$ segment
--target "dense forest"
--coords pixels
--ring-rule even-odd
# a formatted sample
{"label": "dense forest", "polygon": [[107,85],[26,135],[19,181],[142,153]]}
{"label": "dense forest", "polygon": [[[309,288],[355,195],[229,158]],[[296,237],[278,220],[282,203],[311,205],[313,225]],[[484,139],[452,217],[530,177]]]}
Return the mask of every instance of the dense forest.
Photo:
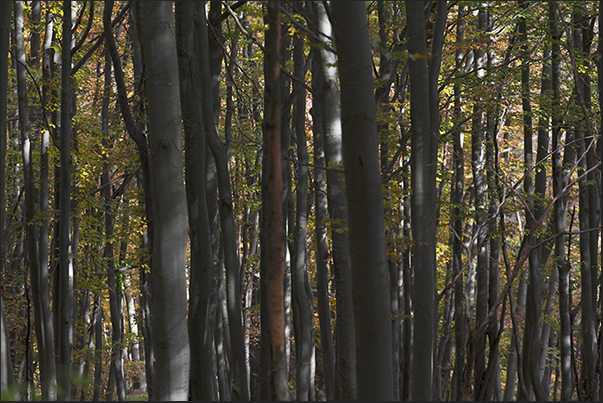
{"label": "dense forest", "polygon": [[601,9],[598,1],[377,1],[0,1],[0,13],[0,163],[1,378],[3,400],[601,400],[601,121]]}

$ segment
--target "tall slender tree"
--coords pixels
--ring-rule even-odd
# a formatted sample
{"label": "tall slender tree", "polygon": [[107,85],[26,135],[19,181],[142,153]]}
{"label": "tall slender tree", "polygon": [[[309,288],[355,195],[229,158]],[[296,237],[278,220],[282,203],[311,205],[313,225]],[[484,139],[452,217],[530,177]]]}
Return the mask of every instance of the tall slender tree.
{"label": "tall slender tree", "polygon": [[189,294],[189,337],[191,345],[191,399],[196,400],[217,400],[217,394],[215,388],[213,321],[212,297],[217,287],[217,275],[212,260],[212,250],[205,184],[206,146],[201,101],[199,68],[196,50],[195,19],[200,18],[193,2],[176,2],[176,34],[178,47],[180,90],[185,144],[185,175],[191,251],[191,264]]}
{"label": "tall slender tree", "polygon": [[71,240],[71,196],[72,162],[71,158],[72,120],[71,56],[72,32],[72,5],[70,0],[63,3],[61,74],[60,154],[59,197],[59,257],[58,276],[59,290],[57,306],[58,310],[59,326],[57,330],[58,346],[58,360],[57,371],[58,399],[70,399],[71,393],[71,369],[73,358],[74,308],[74,288],[73,255]]}
{"label": "tall slender tree", "polygon": [[265,79],[264,100],[264,151],[262,181],[262,214],[263,250],[262,257],[266,259],[264,264],[262,291],[266,296],[268,318],[269,342],[269,379],[270,395],[266,397],[275,400],[289,400],[289,394],[286,367],[285,344],[284,277],[286,243],[282,204],[282,189],[281,148],[280,144],[281,130],[280,83],[281,14],[279,2],[269,1],[266,8],[265,22],[268,26],[265,39],[264,70]]}
{"label": "tall slender tree", "polygon": [[389,273],[386,254],[382,188],[379,161],[376,110],[367,17],[364,3],[331,3],[333,28],[338,54],[338,68],[341,85],[341,105],[343,142],[343,156],[345,167],[346,191],[348,203],[349,235],[352,276],[352,292],[354,311],[356,346],[356,370],[358,386],[358,400],[393,400],[391,318],[389,312]]}
{"label": "tall slender tree", "polygon": [[411,182],[412,189],[411,200],[411,224],[412,228],[414,281],[412,290],[414,315],[412,382],[412,399],[425,400],[432,400],[433,365],[435,328],[435,221],[436,217],[435,198],[435,186],[433,144],[437,139],[436,134],[431,131],[429,78],[428,73],[425,28],[424,6],[422,2],[406,2],[408,38],[408,53],[412,56],[409,61],[411,109]]}
{"label": "tall slender tree", "polygon": [[185,191],[183,179],[182,136],[178,72],[172,3],[162,2],[142,2],[140,6],[140,26],[142,51],[144,60],[149,117],[148,127],[149,131],[151,185],[155,192],[153,200],[155,227],[151,273],[153,339],[156,359],[153,398],[160,400],[187,400],[189,391],[190,354],[187,321],[186,278],[185,272],[187,239],[187,216]]}
{"label": "tall slender tree", "polygon": [[[339,386],[339,398],[343,400],[355,400],[357,395],[356,366],[356,347],[353,312],[348,220],[347,198],[344,187],[345,177],[343,172],[342,141],[342,129],[339,91],[336,64],[336,55],[324,46],[318,46],[316,55],[317,63],[321,70],[315,72],[317,76],[323,129],[323,142],[325,155],[328,209],[331,226],[332,252],[332,270],[334,274],[337,312],[335,328],[336,350],[336,369]],[[319,32],[318,39],[324,44],[333,45],[332,27],[324,5],[319,2],[314,2],[314,12]]]}
{"label": "tall slender tree", "polygon": [[291,270],[293,309],[293,324],[296,343],[296,384],[298,400],[314,400],[314,326],[313,297],[307,270],[307,247],[308,197],[308,181],[309,177],[307,145],[305,124],[306,104],[305,90],[301,84],[305,81],[304,56],[304,41],[300,36],[293,40],[293,48],[294,74],[297,79],[293,84],[294,103],[293,108],[293,125],[298,159],[296,181],[296,205],[293,256]]}

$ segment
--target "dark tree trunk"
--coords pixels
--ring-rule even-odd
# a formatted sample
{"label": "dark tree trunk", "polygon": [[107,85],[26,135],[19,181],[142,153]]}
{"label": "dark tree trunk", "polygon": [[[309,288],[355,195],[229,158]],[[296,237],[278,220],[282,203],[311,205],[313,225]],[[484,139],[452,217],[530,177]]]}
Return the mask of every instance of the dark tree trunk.
{"label": "dark tree trunk", "polygon": [[338,53],[338,67],[341,85],[341,108],[343,140],[343,159],[345,167],[346,191],[348,203],[349,234],[356,343],[356,370],[358,386],[358,400],[393,400],[393,381],[391,331],[391,317],[389,311],[389,275],[385,244],[384,218],[376,121],[376,111],[366,10],[363,3],[332,3],[333,32],[335,36]]}
{"label": "dark tree trunk", "polygon": [[421,56],[409,61],[411,108],[411,185],[414,190],[411,196],[413,252],[414,279],[412,293],[414,313],[412,387],[412,400],[433,400],[433,369],[435,328],[435,265],[436,193],[434,170],[436,163],[433,144],[438,141],[437,136],[431,129],[429,79],[426,52],[424,2],[406,2],[408,26],[408,53]]}
{"label": "dark tree trunk", "polygon": [[109,291],[109,298],[111,318],[112,335],[111,348],[111,365],[114,371],[118,397],[119,401],[125,401],[126,394],[122,364],[121,345],[120,347],[122,337],[120,303],[117,292],[116,285],[113,240],[113,220],[111,204],[111,187],[109,186],[110,176],[109,166],[106,160],[109,146],[109,112],[110,90],[112,82],[111,77],[111,64],[109,52],[106,48],[105,53],[104,78],[104,86],[102,108],[102,117],[103,147],[106,149],[104,153],[103,172],[100,185],[104,187],[102,192],[104,200],[105,230],[105,246],[104,257],[106,260],[107,284]]}
{"label": "dark tree trunk", "polygon": [[[309,175],[305,123],[306,98],[305,90],[299,82],[293,81],[294,106],[293,111],[293,126],[297,148],[296,215],[295,222],[293,256],[291,268],[293,311],[293,324],[295,337],[296,355],[296,395],[298,400],[314,400],[314,349],[315,339],[313,302],[313,296],[307,272],[307,244],[308,184]],[[295,37],[293,54],[294,66],[294,75],[303,82],[305,77],[303,39]]]}
{"label": "dark tree trunk", "polygon": [[72,98],[70,73],[71,69],[71,44],[72,10],[70,1],[65,1],[63,5],[63,28],[61,74],[61,133],[60,137],[59,210],[59,256],[58,277],[59,281],[58,310],[59,325],[57,330],[58,340],[58,358],[57,373],[58,395],[59,399],[68,399],[71,395],[71,374],[73,346],[74,308],[74,284],[73,261],[71,239],[71,168],[72,164],[70,152],[72,135],[71,130],[72,123],[71,108]]}
{"label": "dark tree trunk", "polygon": [[264,155],[262,185],[262,230],[264,239],[262,258],[266,258],[265,267],[266,271],[261,275],[267,277],[263,284],[262,291],[266,296],[270,342],[269,347],[270,366],[269,375],[271,392],[268,397],[274,400],[288,400],[289,396],[285,349],[284,274],[286,240],[284,230],[284,222],[282,204],[282,195],[281,132],[280,86],[279,79],[280,71],[281,23],[279,3],[271,0],[267,5],[265,22],[268,26],[266,33],[264,71],[265,79],[264,106]]}
{"label": "dark tree trunk", "polygon": [[[456,279],[454,287],[455,355],[455,366],[452,387],[451,399],[460,400],[464,386],[463,374],[465,362],[466,328],[466,323],[464,301],[464,283],[462,255],[463,231],[463,210],[462,205],[464,189],[464,164],[462,127],[460,126],[452,133],[453,139],[453,161],[454,177],[451,190],[451,202],[452,206],[451,217],[452,258],[453,272]],[[457,125],[462,121],[461,98],[461,83],[456,83],[454,87],[454,104],[455,120]],[[458,15],[459,20],[456,31],[456,43],[462,43],[464,30],[463,22],[465,11],[463,6],[459,6]],[[457,50],[455,56],[455,66],[460,71],[463,59],[463,50]]]}
{"label": "dark tree trunk", "polygon": [[195,26],[194,22],[197,17],[194,2],[176,2],[176,34],[178,47],[180,90],[185,141],[185,173],[191,255],[189,302],[189,337],[191,345],[191,399],[196,400],[217,400],[217,393],[215,387],[213,320],[214,313],[211,308],[211,299],[217,288],[217,279],[212,260],[213,256],[205,186],[205,168],[206,146],[200,92],[199,61],[196,57]]}
{"label": "dark tree trunk", "polygon": [[224,143],[220,142],[217,131],[218,118],[214,116],[216,111],[220,110],[218,88],[213,87],[219,83],[219,68],[221,61],[221,49],[211,49],[217,38],[208,34],[207,22],[199,4],[197,13],[200,17],[196,30],[197,34],[197,57],[200,68],[204,132],[215,163],[218,184],[218,205],[224,261],[226,276],[226,291],[229,329],[231,344],[231,354],[233,377],[233,390],[235,399],[249,400],[249,389],[245,369],[245,356],[241,304],[241,279],[236,247],[236,238],[232,194],[229,172],[229,152],[230,146],[229,139]]}

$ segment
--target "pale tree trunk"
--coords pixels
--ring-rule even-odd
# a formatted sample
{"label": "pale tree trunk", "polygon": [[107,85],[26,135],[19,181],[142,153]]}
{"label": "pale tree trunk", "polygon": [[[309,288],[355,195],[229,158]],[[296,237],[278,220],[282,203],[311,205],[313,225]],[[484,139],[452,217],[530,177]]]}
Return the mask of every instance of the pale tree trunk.
{"label": "pale tree trunk", "polygon": [[151,185],[154,191],[153,199],[155,219],[153,254],[151,270],[152,315],[153,336],[155,355],[155,375],[153,389],[153,398],[159,400],[187,400],[189,392],[190,355],[187,322],[186,279],[185,275],[187,236],[187,218],[185,190],[183,180],[182,137],[176,48],[172,4],[165,2],[145,2],[140,4],[140,24],[142,52],[145,65],[146,87],[148,99]]}
{"label": "pale tree trunk", "polygon": [[[40,265],[37,226],[33,221],[36,211],[36,198],[34,182],[33,157],[31,134],[31,126],[27,96],[26,67],[26,58],[24,44],[24,27],[23,4],[20,0],[15,4],[15,20],[17,87],[23,163],[26,235],[26,239],[32,295],[34,310],[34,323],[38,348],[41,381],[43,398],[49,400],[56,399],[54,358],[52,342],[52,332],[49,303],[50,299],[47,271],[43,271]],[[40,245],[46,248],[46,243]]]}
{"label": "pale tree trunk", "polygon": [[343,155],[348,211],[349,239],[351,263],[356,343],[356,371],[358,387],[358,400],[393,400],[391,321],[389,306],[389,273],[387,262],[385,239],[383,202],[379,161],[376,110],[367,17],[365,5],[359,2],[349,3],[335,2],[331,4],[333,28],[338,54],[338,68],[341,85],[341,115],[343,139]]}
{"label": "pale tree trunk", "polygon": [[217,288],[217,279],[212,260],[212,248],[205,186],[206,146],[200,95],[200,84],[196,54],[194,20],[196,15],[194,2],[176,2],[176,33],[178,46],[180,91],[185,141],[185,171],[191,257],[189,300],[189,337],[191,345],[191,399],[196,400],[217,400],[214,378],[213,351],[214,340],[213,333],[214,313],[211,309],[211,299]]}
{"label": "pale tree trunk", "polygon": [[[345,400],[355,400],[357,392],[356,371],[356,347],[352,299],[350,255],[348,231],[348,217],[347,202],[344,186],[341,119],[339,105],[340,101],[337,83],[336,55],[320,46],[316,55],[322,74],[317,71],[320,78],[319,90],[323,127],[323,140],[327,172],[326,171],[328,208],[331,225],[333,270],[335,283],[337,313],[335,326],[336,352],[336,370],[339,389],[335,397]],[[322,41],[329,44],[332,39],[332,29],[323,4],[315,1],[314,8]]]}
{"label": "pale tree trunk", "polygon": [[[9,388],[12,388],[12,397],[16,400],[14,401],[20,400],[14,375],[13,365],[11,359],[11,351],[7,325],[6,320],[6,315],[2,296],[0,294],[0,316],[1,314],[0,328],[0,384],[3,396]],[[10,16],[10,11],[6,13]]]}
{"label": "pale tree trunk", "polygon": [[[479,327],[485,320],[488,309],[488,250],[486,242],[487,229],[486,220],[487,187],[485,167],[485,150],[486,146],[485,131],[485,119],[483,99],[478,94],[474,102],[471,136],[471,160],[473,180],[475,211],[475,237],[474,241],[477,249],[476,278],[475,328]],[[474,340],[475,357],[473,381],[474,385],[474,397],[477,401],[482,389],[486,368],[486,334],[484,333]],[[482,86],[485,75],[486,54],[485,49],[474,49],[475,57],[475,69],[477,77]],[[487,10],[480,8],[478,16],[478,30],[485,30],[487,26]]]}
{"label": "pale tree trunk", "polygon": [[[496,102],[489,102],[486,106],[486,121],[485,130],[486,148],[485,153],[487,185],[490,190],[488,204],[488,231],[489,245],[488,268],[488,310],[492,309],[496,303],[498,297],[501,248],[501,236],[497,228],[498,224],[497,219],[499,204],[502,200],[500,184],[498,179],[499,173],[499,163],[497,137],[497,120],[504,120],[504,113]],[[486,333],[488,337],[489,349],[488,361],[483,385],[478,400],[502,400],[499,348],[500,332],[499,322],[496,314],[489,324]],[[492,27],[492,14],[490,10],[485,10],[485,29],[487,30],[488,40],[490,40]],[[487,71],[492,71],[493,57],[491,50],[486,49],[486,65]],[[494,82],[489,73],[486,77],[486,85],[491,86]],[[502,211],[500,220],[504,220],[504,215]]]}
{"label": "pale tree trunk", "polygon": [[[328,261],[329,257],[326,222],[327,216],[326,173],[323,139],[323,126],[320,102],[320,96],[313,95],[311,112],[313,121],[314,168],[315,225],[316,255],[316,266],[317,306],[319,318],[324,387],[326,400],[330,401],[335,400],[335,364],[329,291],[329,282]],[[318,58],[316,53],[312,63],[312,87],[314,95],[319,93],[322,82],[317,76],[320,69]]]}
{"label": "pale tree trunk", "polygon": [[[5,237],[5,194],[6,190],[5,173],[5,167],[7,140],[7,91],[0,91],[0,203],[0,269],[3,270],[5,263],[4,249]],[[0,312],[1,316],[0,327],[0,385],[2,392],[15,385],[14,374],[11,359],[8,331],[3,299],[0,294]],[[6,1],[7,2],[0,2],[0,88],[7,88],[8,84],[8,59],[11,12],[14,3]],[[14,400],[19,400],[19,395],[14,395]]]}
{"label": "pale tree trunk", "polygon": [[[296,210],[292,260],[291,270],[293,309],[293,322],[296,352],[296,380],[297,400],[314,400],[314,349],[315,339],[313,301],[313,297],[307,271],[307,249],[308,181],[309,174],[305,124],[306,98],[305,90],[299,82],[293,81],[294,104],[293,109],[293,126],[296,142],[297,155]],[[303,38],[294,38],[293,46],[294,74],[300,81],[305,82]]]}
{"label": "pale tree trunk", "polygon": [[411,224],[412,228],[414,280],[412,292],[414,313],[412,385],[412,400],[432,400],[433,366],[435,330],[435,225],[436,214],[435,195],[435,179],[432,168],[435,163],[435,156],[432,151],[434,142],[438,141],[437,134],[431,131],[429,80],[427,64],[424,9],[424,2],[406,2],[408,27],[408,53],[415,56],[414,60],[409,60],[411,107],[411,184],[413,191],[411,195]]}
{"label": "pale tree trunk", "polygon": [[[49,150],[51,131],[57,132],[56,128],[46,127],[42,131],[40,141],[40,190],[39,199],[41,216],[39,230],[39,244],[38,255],[40,267],[40,278],[45,280],[40,282],[40,292],[42,296],[50,294],[49,275],[48,248],[49,230],[50,226],[48,217],[49,205]],[[59,119],[58,111],[50,112],[48,108],[52,96],[57,94],[56,88],[50,89],[50,81],[56,76],[59,69],[59,52],[53,49],[52,45],[56,43],[54,24],[54,16],[47,10],[42,60],[43,66],[42,101],[43,113],[47,122],[57,123]],[[56,399],[56,372],[55,357],[53,348],[54,338],[52,323],[52,314],[50,308],[50,298],[48,297],[45,301],[43,297],[44,320],[46,344],[49,348],[47,354],[51,355],[48,365],[50,388],[52,394]]]}
{"label": "pale tree trunk", "polygon": [[59,211],[59,229],[58,306],[54,309],[58,309],[59,326],[57,330],[58,346],[58,359],[57,372],[58,396],[60,400],[69,399],[71,395],[71,377],[73,357],[74,299],[74,284],[73,261],[71,239],[71,168],[72,164],[70,152],[71,148],[72,128],[71,105],[72,101],[71,82],[71,58],[70,51],[71,47],[72,5],[70,1],[64,1],[63,6],[63,18],[61,76],[61,115],[60,120],[61,132],[60,136]]}
{"label": "pale tree trunk", "polygon": [[281,119],[279,69],[281,38],[280,4],[274,0],[267,3],[265,22],[268,26],[265,39],[264,72],[265,78],[264,101],[264,155],[262,181],[262,230],[264,240],[262,258],[265,258],[265,271],[261,274],[267,276],[262,288],[266,297],[268,318],[270,363],[268,375],[269,379],[270,395],[266,397],[275,400],[289,400],[286,366],[285,345],[284,277],[286,239],[284,231],[284,222],[282,204],[282,195],[283,189],[281,159]]}

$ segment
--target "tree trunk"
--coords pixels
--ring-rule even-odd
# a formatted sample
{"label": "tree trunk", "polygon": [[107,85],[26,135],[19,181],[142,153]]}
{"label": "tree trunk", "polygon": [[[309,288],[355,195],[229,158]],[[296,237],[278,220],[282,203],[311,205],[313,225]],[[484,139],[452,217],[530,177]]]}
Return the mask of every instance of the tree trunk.
{"label": "tree trunk", "polygon": [[[34,324],[38,348],[42,394],[43,398],[49,400],[56,400],[55,379],[55,372],[50,311],[50,296],[48,286],[47,271],[43,271],[40,265],[37,226],[34,222],[36,211],[36,199],[34,179],[33,155],[31,135],[31,125],[27,95],[26,69],[27,65],[24,44],[24,26],[23,5],[22,1],[15,1],[15,31],[16,41],[15,45],[17,64],[17,87],[23,164],[24,184],[26,239],[32,295],[34,310]],[[46,247],[46,242],[41,246]]]}
{"label": "tree trunk", "polygon": [[[600,189],[597,189],[594,175],[588,174],[581,177],[578,183],[579,187],[579,227],[581,301],[580,305],[581,309],[582,353],[581,385],[583,389],[582,399],[593,400],[596,396],[597,381],[596,377],[597,363],[596,311],[597,295],[593,287],[597,280],[597,262],[596,249],[598,232],[592,231],[597,227],[596,218],[597,201],[596,192],[600,195]],[[574,66],[574,83],[575,87],[574,91],[578,120],[574,123],[578,153],[578,174],[581,174],[594,166],[593,157],[594,140],[589,117],[590,97],[590,89],[588,75],[576,70],[582,67],[589,68],[588,65]],[[588,31],[585,23],[581,5],[577,5],[572,14],[573,24],[573,43],[569,53],[574,53],[583,57],[588,55],[590,51],[590,45],[587,40]],[[572,63],[576,63],[576,57],[574,57]],[[593,236],[595,248],[592,246]]]}
{"label": "tree trunk", "polygon": [[356,343],[356,370],[358,386],[358,400],[393,400],[391,318],[389,310],[389,273],[386,254],[383,205],[376,124],[376,111],[366,10],[363,3],[332,3],[333,32],[335,36],[338,53],[338,67],[341,85],[341,108],[346,189],[348,204],[349,232]]}
{"label": "tree trunk", "polygon": [[[340,102],[339,96],[335,54],[320,46],[316,55],[321,71],[316,75],[322,83],[319,87],[320,101],[323,125],[323,142],[325,150],[328,208],[331,225],[333,270],[334,274],[337,312],[335,329],[336,349],[336,369],[340,395],[335,395],[342,400],[356,400],[357,391],[356,370],[356,348],[352,299],[350,255],[348,231],[348,215],[347,202],[344,186],[345,178],[343,172],[341,119],[339,106]],[[314,8],[322,41],[327,44],[332,38],[332,29],[323,4],[315,1]]]}
{"label": "tree trunk", "polygon": [[[526,308],[526,318],[524,328],[523,357],[523,372],[525,376],[528,396],[522,398],[532,398],[532,392],[538,400],[544,400],[543,392],[538,365],[541,353],[540,348],[540,338],[542,330],[542,314],[541,310],[542,300],[540,293],[540,268],[541,264],[539,250],[532,249],[529,256],[528,267],[529,280],[528,284]],[[528,51],[527,27],[525,17],[519,17],[519,33],[521,41],[522,62],[521,73],[523,120],[524,146],[524,191],[527,198],[526,203],[525,215],[528,240],[528,247],[534,248],[536,241],[536,229],[537,225],[534,206],[534,185],[533,178],[534,162],[532,138],[533,134],[532,123],[532,114],[530,94],[530,65]],[[527,8],[527,3],[521,2],[523,9]]]}
{"label": "tree trunk", "polygon": [[436,217],[435,192],[435,179],[432,168],[435,163],[433,152],[433,142],[437,142],[437,133],[431,132],[429,81],[427,65],[424,10],[424,2],[406,2],[408,26],[408,52],[416,57],[409,61],[411,108],[411,184],[413,191],[411,196],[413,253],[414,280],[412,294],[414,313],[412,386],[412,400],[432,400],[432,395],[435,324],[435,221]]}
{"label": "tree trunk", "polygon": [[[485,157],[486,146],[485,129],[485,108],[482,98],[478,94],[474,104],[471,137],[472,167],[475,210],[475,244],[477,249],[476,274],[476,298],[475,323],[477,328],[485,321],[488,310],[488,250],[486,240],[487,233],[486,220],[487,210],[486,206],[487,200],[487,185],[485,168],[486,164]],[[481,392],[483,385],[486,368],[486,334],[482,333],[475,341],[474,386],[474,398],[477,399]],[[478,80],[483,84],[486,72],[486,53],[484,49],[475,49],[475,69]],[[478,30],[487,30],[487,11],[480,7],[478,19]]]}
{"label": "tree trunk", "polygon": [[199,18],[193,2],[176,2],[176,31],[179,61],[180,92],[185,141],[185,172],[191,256],[189,299],[189,337],[191,345],[191,399],[196,400],[217,400],[214,376],[214,347],[213,326],[215,313],[211,308],[211,300],[217,289],[217,277],[212,260],[213,255],[208,214],[205,181],[205,168],[206,146],[200,92],[199,61],[196,56],[195,31],[194,18]]}
{"label": "tree trunk", "polygon": [[[293,85],[294,106],[293,113],[293,126],[295,135],[298,161],[297,165],[296,198],[296,210],[293,255],[291,270],[293,306],[293,324],[295,337],[296,357],[296,393],[297,400],[314,400],[314,349],[315,339],[313,301],[313,296],[307,272],[307,251],[308,191],[308,179],[309,175],[305,123],[306,99],[305,90],[300,83],[294,80]],[[294,74],[301,82],[305,82],[303,38],[294,38],[293,58],[294,62]]]}
{"label": "tree trunk", "polygon": [[264,234],[264,245],[266,249],[262,255],[266,258],[266,278],[264,292],[267,296],[268,319],[270,340],[270,398],[274,400],[289,400],[289,394],[286,369],[285,345],[284,274],[286,240],[285,236],[282,203],[282,196],[281,135],[280,85],[279,80],[280,70],[279,66],[281,39],[281,23],[279,3],[271,0],[267,5],[265,21],[268,26],[265,39],[264,72],[265,78],[264,107],[264,161],[262,191],[263,197],[262,226],[261,230]]}
{"label": "tree trunk", "polygon": [[109,146],[109,114],[110,90],[112,82],[111,77],[111,63],[108,49],[105,49],[104,82],[104,86],[102,108],[102,117],[103,147],[107,150],[103,154],[104,158],[101,185],[105,187],[102,192],[104,200],[105,230],[105,248],[104,257],[106,262],[107,280],[107,284],[109,291],[109,301],[111,317],[112,336],[111,347],[111,364],[113,368],[119,401],[125,401],[126,394],[122,364],[121,344],[122,338],[121,320],[120,303],[118,297],[116,285],[113,240],[113,219],[111,205],[111,187],[109,186],[110,176],[109,166],[106,160]]}
{"label": "tree trunk", "polygon": [[[40,291],[41,295],[48,297],[42,299],[44,313],[46,346],[49,346],[46,354],[50,354],[48,367],[50,388],[53,392],[47,397],[51,400],[56,399],[56,372],[55,355],[53,349],[55,334],[52,325],[52,315],[50,307],[49,258],[48,242],[50,225],[48,217],[49,205],[49,152],[51,129],[56,135],[57,129],[46,126],[42,131],[40,142],[40,190],[39,199],[41,216],[38,236],[39,240],[38,254],[40,269]],[[54,17],[52,13],[47,11],[46,17],[45,34],[43,46],[42,65],[43,63],[42,104],[44,118],[47,122],[58,123],[60,116],[57,111],[51,112],[49,107],[52,96],[57,96],[56,86],[51,89],[50,81],[56,77],[59,69],[58,51],[51,46],[56,43],[56,33],[54,27]]]}
{"label": "tree trunk", "polygon": [[71,50],[72,6],[70,1],[64,1],[63,6],[63,22],[61,90],[61,133],[60,137],[59,212],[59,261],[58,272],[59,292],[58,297],[59,325],[57,330],[58,338],[58,359],[57,372],[58,398],[62,400],[69,399],[71,395],[71,369],[73,360],[74,296],[74,284],[73,261],[71,239],[71,169],[72,163],[70,153],[71,149],[72,127],[71,105],[72,101],[71,82],[71,53],[67,50]]}
{"label": "tree trunk", "polygon": [[[136,125],[127,102],[127,98],[124,86],[120,87],[118,78],[120,70],[116,68],[116,58],[118,62],[116,47],[111,45],[110,48],[115,71],[116,83],[118,87],[118,101],[124,122],[131,122],[126,126],[129,135],[136,144],[141,167],[141,179],[138,183],[144,194],[142,205],[145,212],[145,220],[147,224],[147,228],[140,238],[140,250],[147,252],[142,254],[139,275],[140,280],[141,332],[144,342],[145,376],[149,399],[153,399],[154,362],[153,335],[151,323],[150,278],[147,268],[152,257],[153,221],[152,191],[150,184],[149,162],[147,138],[140,129],[140,121]],[[137,6],[130,9],[129,20],[134,29],[130,29],[132,42],[132,60],[138,105],[135,112],[141,121],[144,116],[144,104],[145,92],[142,84],[143,70],[142,54],[139,35],[139,27]],[[108,19],[104,19],[103,26],[107,27]],[[109,0],[104,5],[109,6]],[[110,43],[114,43],[109,36]]]}
{"label": "tree trunk", "polygon": [[186,319],[187,313],[185,266],[186,262],[187,225],[186,199],[183,178],[181,122],[176,48],[172,7],[171,3],[161,2],[146,2],[140,4],[140,20],[142,53],[145,64],[146,88],[148,99],[151,185],[154,191],[153,203],[155,218],[153,257],[151,269],[152,316],[153,335],[155,355],[155,375],[153,389],[153,398],[159,400],[187,400],[189,392],[189,370],[190,360],[189,343]]}
{"label": "tree trunk", "polygon": [[[463,229],[463,212],[462,205],[464,189],[464,171],[463,138],[462,128],[460,125],[453,133],[453,161],[454,177],[451,189],[451,203],[452,207],[450,224],[452,243],[452,255],[453,273],[455,277],[459,276],[454,285],[455,357],[455,366],[452,387],[451,399],[460,400],[464,386],[463,374],[465,362],[466,330],[466,323],[464,301],[464,277],[461,273],[463,269],[462,257]],[[456,83],[454,87],[454,104],[455,120],[457,125],[462,121],[461,98],[461,83]],[[463,6],[459,6],[458,15],[458,21],[456,32],[456,40],[459,44],[463,42],[464,27],[463,20],[465,11]],[[463,50],[457,50],[455,56],[455,66],[460,71],[463,59]]]}
{"label": "tree trunk", "polygon": [[214,111],[220,109],[214,98],[217,91],[212,87],[216,81],[213,77],[210,55],[210,39],[204,12],[198,3],[199,23],[196,27],[198,40],[197,51],[197,58],[200,68],[200,73],[202,93],[202,106],[204,130],[209,147],[215,161],[218,183],[218,204],[222,243],[224,255],[224,263],[226,274],[226,286],[228,319],[231,344],[233,380],[233,395],[235,399],[249,400],[249,387],[246,376],[245,363],[244,336],[243,332],[241,302],[241,281],[236,246],[236,240],[232,194],[229,169],[229,154],[230,144],[224,144],[218,139],[217,126],[218,122],[214,115]]}
{"label": "tree trunk", "polygon": [[[320,101],[320,96],[313,95],[311,112],[313,125],[314,165],[315,163],[314,176],[315,218],[316,262],[316,269],[317,305],[319,320],[323,373],[323,377],[326,399],[330,401],[335,400],[335,364],[330,303],[328,261],[329,257],[326,222],[327,218],[326,173],[323,139],[323,125]],[[321,83],[316,74],[320,69],[318,58],[315,53],[312,66],[312,88],[315,94],[319,94]]]}

